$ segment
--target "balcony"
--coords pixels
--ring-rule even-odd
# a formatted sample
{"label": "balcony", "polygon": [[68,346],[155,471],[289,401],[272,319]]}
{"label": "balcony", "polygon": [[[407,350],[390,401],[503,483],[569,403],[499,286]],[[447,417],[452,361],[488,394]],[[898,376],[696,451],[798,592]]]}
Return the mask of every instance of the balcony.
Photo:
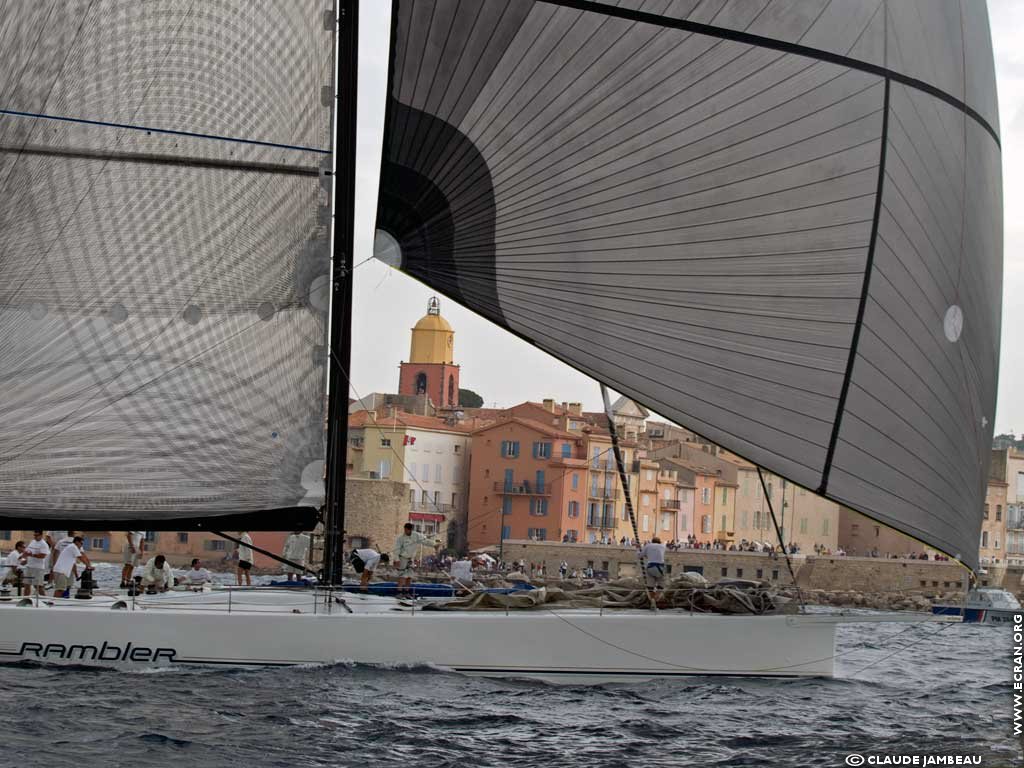
{"label": "balcony", "polygon": [[622,497],[619,489],[598,488],[590,487],[588,494],[589,498],[601,499],[618,500]]}
{"label": "balcony", "polygon": [[550,496],[552,492],[549,485],[540,486],[524,481],[510,483],[498,482],[494,482],[494,491],[501,494],[508,495],[529,495]]}
{"label": "balcony", "polygon": [[420,501],[410,503],[410,511],[420,513],[432,513],[448,515],[453,511],[453,507],[449,504],[443,503],[436,503],[428,501],[424,502]]}
{"label": "balcony", "polygon": [[596,471],[617,472],[617,466],[614,458],[610,458],[597,460],[591,459],[588,465],[591,469]]}
{"label": "balcony", "polygon": [[615,527],[614,516],[587,515],[587,527],[591,528],[614,529]]}
{"label": "balcony", "polygon": [[1008,530],[1024,530],[1024,514],[1015,514],[1011,512],[1007,517],[1006,526]]}
{"label": "balcony", "polygon": [[349,443],[352,448],[357,449],[364,449],[364,438],[360,437],[354,437],[349,439]]}
{"label": "balcony", "polygon": [[677,499],[666,499],[662,498],[659,503],[661,509],[673,511],[678,511],[680,508],[680,501]]}

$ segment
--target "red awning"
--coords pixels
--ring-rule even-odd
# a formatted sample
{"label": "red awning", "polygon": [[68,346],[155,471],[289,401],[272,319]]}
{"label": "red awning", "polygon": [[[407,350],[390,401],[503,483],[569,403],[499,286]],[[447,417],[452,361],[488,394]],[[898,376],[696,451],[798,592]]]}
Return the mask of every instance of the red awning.
{"label": "red awning", "polygon": [[412,512],[408,515],[411,520],[424,521],[442,522],[446,519],[444,514],[434,513]]}

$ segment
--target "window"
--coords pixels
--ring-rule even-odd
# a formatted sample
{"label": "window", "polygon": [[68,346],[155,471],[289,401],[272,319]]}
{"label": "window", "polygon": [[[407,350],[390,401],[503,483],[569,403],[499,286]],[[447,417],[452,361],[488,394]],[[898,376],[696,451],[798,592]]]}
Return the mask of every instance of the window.
{"label": "window", "polygon": [[710,515],[703,515],[701,519],[701,529],[702,533],[711,533],[711,519]]}
{"label": "window", "polygon": [[728,488],[724,487],[722,489],[722,504],[727,504],[728,500]]}
{"label": "window", "polygon": [[90,538],[90,550],[96,550],[105,551],[107,548],[107,540],[104,538]]}
{"label": "window", "polygon": [[1000,543],[999,541],[996,537],[993,542],[993,549],[998,550],[1000,547]]}
{"label": "window", "polygon": [[530,498],[530,515],[535,516],[546,516],[548,513],[548,500],[543,498]]}
{"label": "window", "polygon": [[411,505],[415,504],[415,493],[416,493],[415,489],[410,489],[409,494],[409,500]]}
{"label": "window", "polygon": [[670,531],[672,526],[672,518],[671,514],[667,513],[662,513],[662,524],[661,529],[664,531]]}
{"label": "window", "polygon": [[387,448],[391,447],[391,443],[390,439],[386,438],[381,438],[380,441],[380,446],[383,448]]}
{"label": "window", "polygon": [[642,529],[645,533],[649,531],[649,516],[645,514],[642,517]]}
{"label": "window", "polygon": [[453,406],[455,402],[455,395],[454,397],[455,390],[454,383],[454,379],[453,375],[450,375],[448,385],[448,405]]}
{"label": "window", "polygon": [[546,459],[551,457],[552,444],[549,442],[533,442],[533,458],[542,458]]}
{"label": "window", "polygon": [[880,537],[880,527],[878,526],[874,526],[875,535],[876,539]]}
{"label": "window", "polygon": [[457,498],[457,494],[452,492],[451,497],[451,505],[453,509],[457,509],[458,507]]}
{"label": "window", "polygon": [[649,495],[645,493],[646,494],[642,494],[642,506],[647,507],[651,506],[650,505],[650,497]]}
{"label": "window", "polygon": [[600,467],[600,460],[601,452],[600,447],[596,446],[593,448],[592,467],[596,469]]}
{"label": "window", "polygon": [[454,452],[456,455],[461,454],[461,448],[462,446],[458,444],[453,445]]}
{"label": "window", "polygon": [[563,459],[567,458],[571,458],[572,448],[570,443],[563,443],[561,447],[561,455]]}
{"label": "window", "polygon": [[417,462],[411,462],[407,467],[408,474],[410,480],[415,480],[416,476],[417,468]]}
{"label": "window", "polygon": [[381,459],[379,463],[379,477],[382,479],[387,479],[390,477],[391,469],[391,461],[388,459]]}
{"label": "window", "polygon": [[688,520],[686,514],[680,514],[680,527],[682,531],[688,531]]}
{"label": "window", "polygon": [[1002,505],[996,505],[996,510],[995,521],[1002,521]]}
{"label": "window", "polygon": [[822,535],[829,535],[830,531],[830,520],[826,518],[822,522]]}
{"label": "window", "polygon": [[12,531],[8,530],[6,531],[0,531],[0,539],[6,540],[10,540],[12,537]]}
{"label": "window", "polygon": [[572,430],[579,430],[580,428],[580,422],[576,421],[570,421],[569,424],[569,429]]}
{"label": "window", "polygon": [[721,524],[720,531],[726,531],[727,520],[726,515],[722,515],[721,518]]}
{"label": "window", "polygon": [[579,510],[579,501],[570,501],[568,504],[568,517],[573,518],[578,518],[580,513]]}
{"label": "window", "polygon": [[771,577],[773,581],[777,581],[779,578],[779,571],[773,569],[772,571],[772,575]]}
{"label": "window", "polygon": [[504,487],[506,490],[510,490],[514,484],[514,469],[504,469]]}
{"label": "window", "polygon": [[988,548],[988,539],[989,541],[988,531],[982,531],[981,540],[981,547]]}
{"label": "window", "polygon": [[511,526],[502,526],[502,531],[501,535],[502,539],[511,538]]}
{"label": "window", "polygon": [[442,483],[442,468],[440,464],[436,464],[435,467],[435,483]]}
{"label": "window", "polygon": [[855,524],[851,524],[851,531],[852,535],[857,535],[859,531],[859,524],[853,523]]}
{"label": "window", "polygon": [[801,534],[806,534],[807,532],[808,523],[807,518],[801,518],[800,523],[799,529]]}
{"label": "window", "polygon": [[567,541],[575,544],[578,540],[578,530],[574,529],[567,529],[566,532]]}
{"label": "window", "polygon": [[597,527],[599,524],[598,510],[596,502],[590,502],[588,505],[588,510],[587,525],[591,527]]}
{"label": "window", "polygon": [[226,550],[226,542],[223,540],[216,539],[218,540],[208,540],[204,542],[204,550],[211,551],[222,552]]}
{"label": "window", "polygon": [[756,578],[760,580],[761,579],[763,579],[763,569],[759,568],[757,569],[756,570]]}
{"label": "window", "polygon": [[501,455],[506,458],[517,458],[519,455],[519,447],[520,445],[518,441],[502,441]]}
{"label": "window", "polygon": [[579,474],[575,472],[572,476],[572,481],[571,485],[573,491],[578,490],[579,482]]}
{"label": "window", "polygon": [[441,502],[440,499],[440,491],[435,491],[434,494],[434,502],[435,506],[439,506]]}
{"label": "window", "polygon": [[538,541],[542,541],[546,540],[546,528],[528,528],[528,537]]}
{"label": "window", "polygon": [[754,529],[761,530],[761,512],[758,510],[754,510]]}
{"label": "window", "polygon": [[615,518],[615,511],[614,504],[608,503],[604,503],[602,506],[602,511],[601,528],[614,528]]}
{"label": "window", "polygon": [[502,503],[502,514],[505,515],[510,514],[512,510],[512,498],[508,496],[504,496]]}
{"label": "window", "polygon": [[545,470],[537,470],[535,475],[536,489],[536,493],[543,493],[545,490]]}
{"label": "window", "polygon": [[157,533],[152,531],[146,531],[145,534],[145,541],[148,543],[152,543],[156,542],[157,538]]}
{"label": "window", "polygon": [[728,575],[728,570],[726,567],[722,567],[721,570],[721,576],[723,577],[727,577]]}
{"label": "window", "polygon": [[989,504],[985,503],[987,504],[984,504],[983,513],[983,519],[988,521],[989,517]]}
{"label": "window", "polygon": [[421,468],[421,481],[425,483],[430,481],[430,464],[424,463]]}
{"label": "window", "polygon": [[427,390],[427,378],[426,374],[421,372],[416,377],[416,385],[415,383],[416,394],[425,394]]}
{"label": "window", "polygon": [[652,470],[648,469],[647,471],[646,469],[646,479],[647,481],[651,481],[654,479]]}
{"label": "window", "polygon": [[706,505],[711,503],[711,492],[709,488],[703,488],[702,490],[701,497],[702,503]]}
{"label": "window", "polygon": [[179,532],[177,535],[179,543],[183,544],[187,544],[189,539],[188,538],[188,532]]}
{"label": "window", "polygon": [[425,489],[421,491],[421,504],[424,506],[428,505],[429,501],[429,492]]}
{"label": "window", "polygon": [[748,511],[745,510],[740,513],[740,525],[744,530],[748,527],[749,518],[748,517]]}
{"label": "window", "polygon": [[737,568],[736,571],[736,577],[738,578],[742,578],[744,572],[742,568]]}
{"label": "window", "polygon": [[456,466],[452,468],[452,480],[453,484],[459,484],[461,481],[461,472],[460,467]]}

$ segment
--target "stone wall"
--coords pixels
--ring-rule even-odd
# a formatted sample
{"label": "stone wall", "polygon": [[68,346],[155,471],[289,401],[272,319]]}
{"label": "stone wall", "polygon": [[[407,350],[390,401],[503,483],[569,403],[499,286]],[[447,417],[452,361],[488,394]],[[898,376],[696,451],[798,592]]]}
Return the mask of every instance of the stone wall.
{"label": "stone wall", "polygon": [[403,482],[360,478],[348,476],[346,480],[346,503],[345,516],[346,544],[357,537],[369,540],[369,545],[383,552],[391,552],[396,536],[402,532],[402,527],[409,518],[408,486]]}
{"label": "stone wall", "polygon": [[[946,562],[847,557],[823,557],[796,555],[791,557],[799,587],[811,589],[857,591],[878,593],[893,592],[928,595],[962,589],[967,581],[967,570],[953,563]],[[547,574],[555,574],[564,559],[571,569],[584,569],[589,565],[597,571],[607,570],[611,578],[636,575],[636,551],[627,547],[507,540],[503,544],[502,558],[507,562],[523,560],[528,564],[544,563]],[[666,561],[673,573],[696,569],[712,582],[724,577],[768,580],[781,585],[792,584],[784,558],[759,553],[712,550],[681,550],[667,553]],[[1000,579],[1000,583],[1013,580],[1019,585],[1020,573]],[[1008,587],[1014,591],[1022,588],[1018,587]]]}

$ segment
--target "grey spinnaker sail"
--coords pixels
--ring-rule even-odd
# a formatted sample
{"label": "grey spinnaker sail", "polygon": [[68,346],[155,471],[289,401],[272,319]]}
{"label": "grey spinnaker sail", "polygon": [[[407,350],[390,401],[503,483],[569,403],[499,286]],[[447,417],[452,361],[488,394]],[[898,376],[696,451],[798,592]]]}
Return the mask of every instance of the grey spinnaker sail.
{"label": "grey spinnaker sail", "polygon": [[178,528],[200,518],[316,506],[322,502],[328,278],[329,183],[335,30],[329,0],[253,4],[245,0],[98,0],[94,2],[7,2],[0,25],[0,516],[8,520],[140,522],[155,530],[172,518]]}
{"label": "grey spinnaker sail", "polygon": [[393,0],[392,59],[377,226],[397,241],[403,270],[618,391],[758,464],[975,566],[996,396],[1002,272],[1000,147],[993,63],[985,3],[950,0],[816,0],[588,2],[584,0]]}

